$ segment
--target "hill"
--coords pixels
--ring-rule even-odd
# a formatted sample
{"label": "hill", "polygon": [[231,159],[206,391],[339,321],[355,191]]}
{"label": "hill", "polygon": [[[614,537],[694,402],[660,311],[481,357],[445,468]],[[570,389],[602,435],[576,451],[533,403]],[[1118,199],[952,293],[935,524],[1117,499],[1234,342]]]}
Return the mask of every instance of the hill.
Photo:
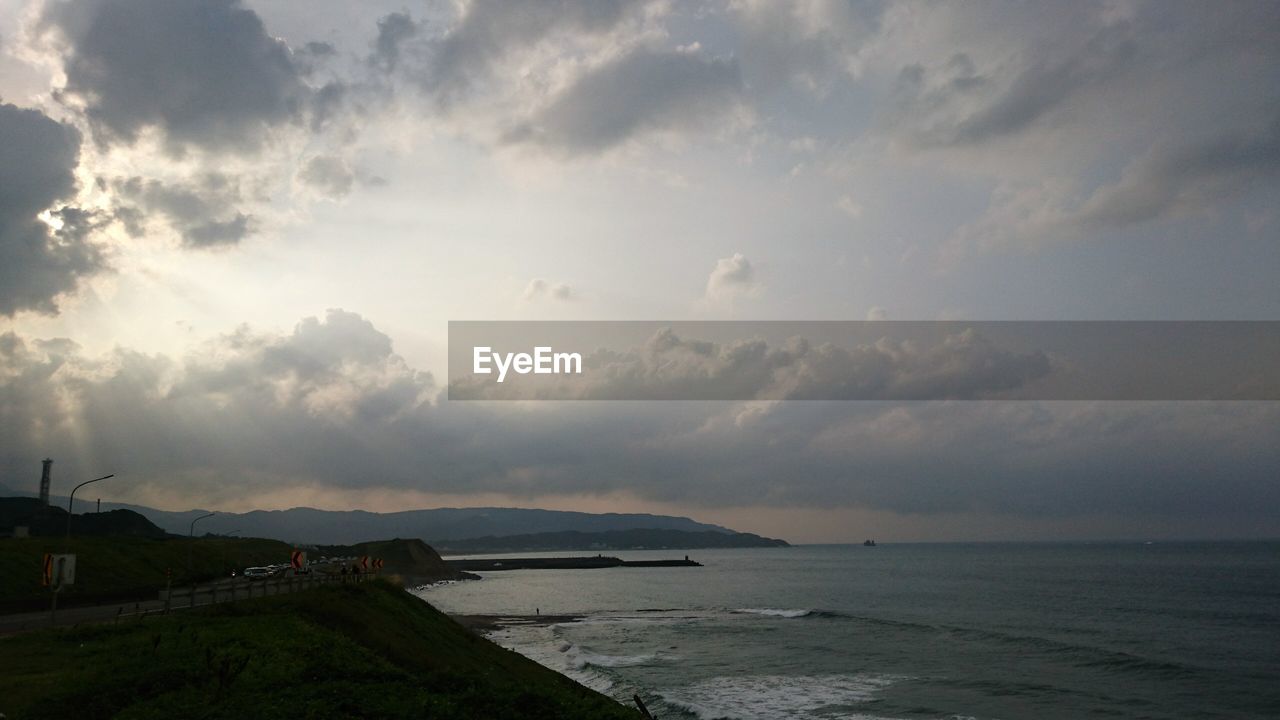
{"label": "hill", "polygon": [[317,546],[316,550],[319,554],[331,557],[355,557],[366,556],[379,558],[384,561],[383,572],[402,576],[407,584],[420,584],[444,580],[474,577],[449,567],[432,547],[418,539],[398,539],[368,542],[354,545],[339,545]]}
{"label": "hill", "polygon": [[[254,511],[243,513],[219,513],[201,525],[210,532],[227,532],[236,528],[248,535],[276,538],[311,544],[350,544],[390,537],[416,537],[432,541],[470,538],[491,535],[509,535],[572,530],[587,532],[641,528],[728,532],[725,528],[695,522],[687,518],[641,514],[599,514],[515,508],[438,508],[385,513],[362,511],[330,511],[307,508],[294,508],[280,511]],[[169,532],[184,532],[191,518],[205,511],[167,512],[136,506],[132,508]]]}
{"label": "hill", "polygon": [[[0,502],[0,536],[10,535],[15,527],[26,527],[31,537],[59,537],[65,535],[67,528],[67,512],[58,506],[43,507],[36,498],[14,497],[1,497]],[[125,509],[115,509],[103,512],[77,514],[72,519],[71,532],[76,535],[100,536],[113,535],[124,535],[156,538],[163,537],[168,534],[139,513]]]}
{"label": "hill", "polygon": [[[348,545],[388,537],[421,538],[433,544],[437,541],[569,531],[604,532],[616,530],[647,529],[732,533],[730,529],[684,517],[634,513],[591,513],[521,508],[437,508],[378,513],[360,510],[332,511],[300,507],[287,510],[253,511],[242,513],[222,512],[200,523],[200,530],[216,534],[238,531],[245,537],[267,537],[300,544]],[[125,509],[139,513],[164,531],[185,535],[192,520],[207,510],[166,511],[138,505],[102,502],[103,509]],[[0,494],[27,494],[0,486]],[[54,497],[54,502],[65,507],[66,499]]]}
{"label": "hill", "polygon": [[145,622],[40,632],[5,639],[0,650],[0,712],[11,718],[127,717],[145,720],[181,717],[234,720],[281,717],[464,720],[483,718],[636,720],[640,714],[534,662],[474,634],[423,601],[384,581],[332,587],[288,595],[222,605],[188,614],[150,618]]}
{"label": "hill", "polygon": [[451,541],[437,541],[434,545],[441,553],[450,554],[575,550],[698,549],[717,548],[788,547],[787,541],[768,538],[748,533],[698,532],[669,530],[635,529],[589,533],[573,531],[479,538]]}

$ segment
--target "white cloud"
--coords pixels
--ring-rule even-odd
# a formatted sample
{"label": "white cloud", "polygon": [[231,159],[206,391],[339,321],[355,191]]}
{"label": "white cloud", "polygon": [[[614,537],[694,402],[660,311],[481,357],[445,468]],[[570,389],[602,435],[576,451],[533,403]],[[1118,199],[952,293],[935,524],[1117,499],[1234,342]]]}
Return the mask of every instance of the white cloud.
{"label": "white cloud", "polygon": [[718,259],[708,278],[704,296],[711,301],[726,301],[743,294],[751,293],[757,289],[756,272],[750,261],[741,253],[734,253],[731,257]]}
{"label": "white cloud", "polygon": [[862,217],[864,210],[863,206],[859,203],[850,195],[843,195],[836,201],[836,207],[852,219],[858,219]]}
{"label": "white cloud", "polygon": [[533,301],[543,299],[549,299],[561,301],[568,301],[574,299],[575,294],[572,288],[567,284],[551,282],[541,278],[533,278],[526,287],[523,296],[526,301]]}

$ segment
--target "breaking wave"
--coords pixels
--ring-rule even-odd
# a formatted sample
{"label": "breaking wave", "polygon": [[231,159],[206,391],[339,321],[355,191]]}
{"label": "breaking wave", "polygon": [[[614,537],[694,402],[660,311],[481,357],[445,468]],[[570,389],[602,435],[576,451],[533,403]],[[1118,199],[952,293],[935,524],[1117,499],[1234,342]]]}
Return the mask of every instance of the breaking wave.
{"label": "breaking wave", "polygon": [[733,611],[737,613],[763,615],[766,616],[786,618],[794,618],[805,617],[815,613],[815,610],[803,609],[759,608],[741,608]]}
{"label": "breaking wave", "polygon": [[835,720],[871,720],[875,717],[858,711],[856,706],[872,699],[875,692],[892,683],[894,679],[883,676],[859,674],[802,676],[758,675],[721,676],[700,681],[687,686],[659,691],[659,696],[668,705],[706,720],[800,720],[818,716]]}

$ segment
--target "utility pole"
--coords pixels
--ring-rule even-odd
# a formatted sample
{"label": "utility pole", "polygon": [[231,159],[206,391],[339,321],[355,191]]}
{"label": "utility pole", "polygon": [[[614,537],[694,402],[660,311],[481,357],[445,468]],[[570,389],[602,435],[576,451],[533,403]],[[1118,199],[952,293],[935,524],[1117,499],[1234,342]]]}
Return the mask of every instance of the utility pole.
{"label": "utility pole", "polygon": [[193,565],[194,531],[194,525],[199,521],[213,516],[217,513],[210,512],[210,513],[194,518],[190,523],[189,532],[188,573],[191,583],[190,607],[194,609],[195,603],[196,581],[194,576]]}
{"label": "utility pole", "polygon": [[[70,536],[75,492],[85,485],[114,477],[114,473],[108,475],[83,482],[74,487],[69,497],[65,538],[64,539],[65,553],[70,553]],[[60,579],[53,589],[50,615],[51,625],[56,623],[56,615],[58,594],[61,588],[61,567],[59,567],[56,577]],[[53,462],[46,459],[45,472],[47,480],[49,467]],[[47,492],[48,488],[47,483],[42,481],[42,492]]]}
{"label": "utility pole", "polygon": [[66,528],[66,541],[69,547],[74,498],[76,491],[85,485],[114,477],[114,473],[108,475],[83,482],[73,488],[69,498],[67,519]]}

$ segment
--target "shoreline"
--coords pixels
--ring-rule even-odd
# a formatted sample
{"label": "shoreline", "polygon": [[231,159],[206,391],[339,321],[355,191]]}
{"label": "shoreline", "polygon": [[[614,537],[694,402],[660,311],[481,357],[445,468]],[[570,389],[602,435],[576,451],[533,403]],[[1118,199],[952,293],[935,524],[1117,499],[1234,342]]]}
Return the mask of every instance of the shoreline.
{"label": "shoreline", "polygon": [[584,619],[586,615],[576,614],[475,614],[461,613],[448,615],[455,621],[472,631],[482,635],[508,627],[536,627],[578,622]]}

